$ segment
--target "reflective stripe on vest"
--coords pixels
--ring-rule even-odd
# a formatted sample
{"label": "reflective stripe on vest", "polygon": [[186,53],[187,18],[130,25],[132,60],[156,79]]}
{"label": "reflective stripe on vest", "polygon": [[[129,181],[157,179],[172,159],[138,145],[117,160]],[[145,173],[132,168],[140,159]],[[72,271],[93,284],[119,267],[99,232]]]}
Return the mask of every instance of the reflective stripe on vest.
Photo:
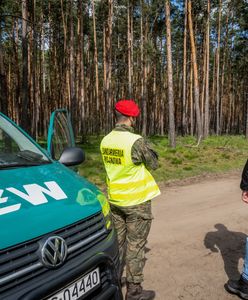
{"label": "reflective stripe on vest", "polygon": [[136,140],[142,137],[127,131],[112,131],[111,133],[104,137],[101,143],[101,152],[107,174],[108,194],[110,203],[120,206],[130,206],[139,204],[152,199],[160,194],[159,189],[154,179],[143,163],[139,165],[135,165],[132,161],[131,154],[131,150],[133,145]]}

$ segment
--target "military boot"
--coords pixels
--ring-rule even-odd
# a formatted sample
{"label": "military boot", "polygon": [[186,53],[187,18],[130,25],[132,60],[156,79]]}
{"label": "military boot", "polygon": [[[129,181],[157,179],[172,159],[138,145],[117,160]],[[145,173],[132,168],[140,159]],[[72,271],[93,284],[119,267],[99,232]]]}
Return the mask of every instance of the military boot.
{"label": "military boot", "polygon": [[141,284],[128,283],[127,286],[127,291],[126,295],[125,300],[153,300],[155,297],[155,292],[151,290],[143,290]]}

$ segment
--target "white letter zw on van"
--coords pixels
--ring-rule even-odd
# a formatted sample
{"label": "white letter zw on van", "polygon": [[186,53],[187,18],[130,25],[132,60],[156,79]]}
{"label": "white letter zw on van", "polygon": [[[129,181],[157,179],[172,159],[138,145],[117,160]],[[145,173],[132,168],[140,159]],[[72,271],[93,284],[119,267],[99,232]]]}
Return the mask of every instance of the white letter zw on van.
{"label": "white letter zw on van", "polygon": [[[3,194],[5,190],[11,193],[14,194],[27,201],[31,204],[34,205],[40,205],[48,202],[46,195],[50,196],[51,197],[56,200],[63,200],[68,198],[67,196],[58,184],[54,181],[47,181],[49,182],[44,182],[44,185],[48,188],[45,188],[37,184],[31,184],[23,185],[23,189],[27,192],[25,193],[13,187],[6,188],[6,190],[0,189],[0,205],[3,204],[7,203],[8,197],[2,197]],[[21,203],[20,203],[12,205],[6,206],[2,208],[0,206],[0,215],[1,215],[13,212],[19,210],[21,206]]]}

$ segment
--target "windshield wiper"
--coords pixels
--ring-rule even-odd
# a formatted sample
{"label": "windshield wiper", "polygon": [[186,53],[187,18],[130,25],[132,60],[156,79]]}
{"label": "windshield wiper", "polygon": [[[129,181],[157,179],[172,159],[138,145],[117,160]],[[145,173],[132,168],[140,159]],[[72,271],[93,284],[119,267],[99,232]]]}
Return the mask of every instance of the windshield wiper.
{"label": "windshield wiper", "polygon": [[30,163],[20,163],[0,164],[0,169],[6,169],[11,168],[24,167],[39,166],[44,164],[48,164],[51,162],[47,161],[42,161],[44,162]]}
{"label": "windshield wiper", "polygon": [[18,152],[16,155],[16,156],[24,159],[28,161],[35,162],[44,162],[44,159],[42,155],[29,150],[25,150]]}

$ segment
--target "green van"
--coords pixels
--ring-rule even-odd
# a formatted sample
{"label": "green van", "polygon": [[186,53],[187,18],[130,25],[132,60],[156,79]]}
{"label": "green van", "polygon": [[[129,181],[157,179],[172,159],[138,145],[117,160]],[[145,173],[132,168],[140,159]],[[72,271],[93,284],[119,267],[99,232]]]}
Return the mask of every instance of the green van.
{"label": "green van", "polygon": [[52,114],[48,134],[48,147],[47,151],[42,148],[26,133],[7,117],[0,112],[0,227],[0,300],[37,300],[41,299],[52,300],[71,300],[82,299],[99,300],[112,299],[118,300],[122,298],[118,275],[119,271],[118,244],[112,224],[108,202],[99,189],[68,167],[80,164],[84,159],[83,151],[75,146],[69,115],[66,110],[57,110]]}

